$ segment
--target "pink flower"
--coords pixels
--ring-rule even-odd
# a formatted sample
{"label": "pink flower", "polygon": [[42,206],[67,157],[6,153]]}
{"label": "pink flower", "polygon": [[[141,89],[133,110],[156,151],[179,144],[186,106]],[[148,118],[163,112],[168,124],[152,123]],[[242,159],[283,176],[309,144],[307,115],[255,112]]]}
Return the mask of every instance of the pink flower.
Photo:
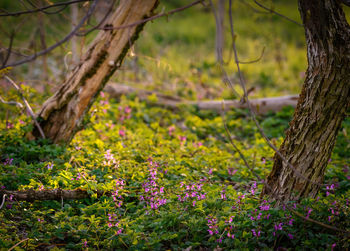
{"label": "pink flower", "polygon": [[169,136],[173,136],[172,135],[175,130],[175,126],[172,126],[168,127],[168,132]]}
{"label": "pink flower", "polygon": [[120,129],[119,131],[119,135],[122,137],[124,137],[126,134],[124,130]]}
{"label": "pink flower", "polygon": [[131,108],[127,106],[127,107],[124,108],[124,112],[128,114],[131,113],[132,109]]}

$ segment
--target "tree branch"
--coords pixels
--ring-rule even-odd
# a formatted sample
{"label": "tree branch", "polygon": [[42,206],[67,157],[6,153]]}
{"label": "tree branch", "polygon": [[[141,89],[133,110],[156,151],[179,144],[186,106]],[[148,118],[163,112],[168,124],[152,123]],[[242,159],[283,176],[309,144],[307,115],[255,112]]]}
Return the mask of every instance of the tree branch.
{"label": "tree branch", "polygon": [[40,125],[36,119],[35,115],[31,107],[27,101],[24,97],[19,86],[11,79],[7,76],[5,74],[4,78],[10,82],[18,92],[20,96],[23,101],[23,102],[26,107],[28,112],[32,118],[35,124],[39,131],[42,138],[45,139],[45,135]]}
{"label": "tree branch", "polygon": [[[179,97],[166,95],[158,92],[155,92],[139,89],[124,85],[112,83],[107,85],[104,90],[109,94],[111,98],[119,99],[123,95],[136,94],[139,99],[147,102],[172,109],[175,109],[183,105],[191,105],[196,106],[200,109],[205,110],[211,110],[219,112],[222,111],[222,100],[198,101],[192,101],[184,100]],[[267,98],[263,98],[253,99],[249,101],[255,112],[260,114],[264,114],[270,111],[280,111],[283,107],[288,106],[296,107],[298,96],[296,95],[291,95],[289,96],[273,97]],[[225,100],[224,110],[230,110],[234,108],[243,109],[248,108],[248,104],[245,102],[243,103],[238,100]],[[156,102],[149,101],[149,96],[154,95],[158,98]]]}
{"label": "tree branch", "polygon": [[[32,202],[38,200],[42,201],[45,200],[54,200],[61,201],[62,199],[67,200],[78,199],[82,199],[91,197],[91,194],[86,190],[81,189],[69,190],[64,190],[60,188],[49,190],[48,189],[44,190],[32,190],[34,189],[20,191],[16,191],[0,190],[0,197],[3,197],[5,195],[8,197],[12,196],[12,199],[16,201],[25,201]],[[105,195],[109,196],[112,192],[104,191],[96,191],[98,197]]]}
{"label": "tree branch", "polygon": [[[2,10],[2,11],[7,13],[3,14],[0,14],[0,17],[15,16],[19,16],[25,14],[29,14],[39,12],[43,12],[46,14],[56,14],[61,11],[69,5],[81,2],[85,2],[94,1],[92,0],[72,0],[74,1],[70,1],[53,4],[46,6],[25,11],[13,12],[7,12],[6,10]],[[45,12],[44,10],[56,7],[60,7],[63,6],[59,11],[51,12]]]}
{"label": "tree branch", "polygon": [[29,56],[25,59],[14,62],[1,67],[0,70],[4,68],[9,67],[20,65],[34,60],[38,57],[46,54],[64,43],[68,41],[71,37],[75,35],[75,34],[84,24],[87,19],[92,15],[95,8],[99,0],[94,0],[89,9],[87,13],[81,20],[77,26],[65,37],[64,38],[53,45],[44,50],[38,52],[30,56]]}

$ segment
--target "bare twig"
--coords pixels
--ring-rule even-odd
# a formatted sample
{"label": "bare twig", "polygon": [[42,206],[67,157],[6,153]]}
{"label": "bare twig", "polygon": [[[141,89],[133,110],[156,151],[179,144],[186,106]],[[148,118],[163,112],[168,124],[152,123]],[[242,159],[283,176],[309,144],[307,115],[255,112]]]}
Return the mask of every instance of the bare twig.
{"label": "bare twig", "polygon": [[0,206],[0,210],[2,208],[6,200],[6,194],[3,194],[2,201],[1,205]]}
{"label": "bare twig", "polygon": [[263,47],[261,54],[257,59],[249,61],[239,61],[240,64],[252,64],[258,62],[262,59],[263,56],[265,51],[265,47]]}
{"label": "bare twig", "polygon": [[100,29],[107,30],[112,30],[129,28],[147,22],[164,16],[168,16],[178,12],[180,12],[197,4],[202,3],[206,0],[197,0],[185,6],[178,8],[177,8],[166,13],[161,13],[150,17],[133,23],[119,26],[118,27],[108,26],[102,28]]}
{"label": "bare twig", "polygon": [[260,7],[266,10],[271,13],[281,17],[286,20],[298,25],[302,27],[304,26],[300,23],[286,16],[271,9],[263,5],[256,0],[253,1]]}
{"label": "bare twig", "polygon": [[101,27],[101,26],[105,21],[110,14],[113,9],[114,3],[115,5],[116,0],[113,0],[105,15],[98,24],[91,28],[86,31],[79,33],[78,32],[74,35],[79,36],[85,36],[92,32],[93,31]]}
{"label": "bare twig", "polygon": [[22,240],[13,246],[7,251],[9,251],[13,250],[13,249],[22,243],[30,239],[28,238],[26,238]]}
{"label": "bare twig", "polygon": [[87,13],[81,20],[77,26],[65,37],[64,38],[53,45],[44,50],[38,52],[22,60],[17,61],[13,63],[11,63],[1,67],[0,70],[7,67],[20,65],[34,60],[38,57],[46,54],[61,45],[66,42],[73,36],[74,36],[77,31],[83,26],[85,22],[92,14],[99,0],[93,0],[93,2],[90,7]]}
{"label": "bare twig", "polygon": [[250,4],[244,0],[240,0],[240,2],[241,2],[245,5],[249,7],[249,8],[253,10],[253,12],[260,14],[270,14],[270,12],[261,11],[255,8]]}
{"label": "bare twig", "polygon": [[10,36],[10,40],[9,45],[5,59],[2,64],[2,67],[4,67],[8,61],[8,60],[10,57],[13,44],[13,41],[15,36],[15,32],[13,31],[12,31]]}
{"label": "bare twig", "polygon": [[35,115],[31,107],[27,101],[24,97],[19,86],[10,78],[8,76],[4,75],[4,78],[11,83],[18,92],[20,96],[23,101],[23,102],[26,107],[28,112],[32,118],[35,124],[39,131],[42,138],[45,139],[45,135],[40,125],[36,119]]}
{"label": "bare twig", "polygon": [[[25,14],[29,14],[39,12],[43,12],[47,14],[56,14],[61,11],[68,6],[68,5],[77,3],[84,2],[95,1],[93,0],[74,0],[72,1],[62,2],[38,8],[35,6],[33,6],[37,8],[33,9],[29,9],[25,11],[13,12],[7,12],[7,11],[2,9],[3,12],[5,12],[5,14],[0,14],[0,17],[13,16],[19,16]],[[51,12],[45,12],[46,8],[47,9],[58,7],[60,7],[63,6],[59,11]]]}
{"label": "bare twig", "polygon": [[20,103],[16,101],[5,101],[0,95],[0,102],[6,104],[11,105],[15,105],[21,108],[23,108],[23,105]]}

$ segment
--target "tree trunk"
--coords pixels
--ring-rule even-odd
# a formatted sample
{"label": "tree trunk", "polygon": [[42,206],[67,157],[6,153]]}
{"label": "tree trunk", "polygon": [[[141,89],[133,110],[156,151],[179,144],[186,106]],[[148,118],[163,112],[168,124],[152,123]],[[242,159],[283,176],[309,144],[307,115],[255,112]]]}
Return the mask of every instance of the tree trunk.
{"label": "tree trunk", "polygon": [[334,146],[337,134],[350,103],[350,27],[338,0],[321,0],[317,1],[299,0],[299,9],[304,25],[307,44],[308,67],[306,77],[294,116],[289,128],[286,133],[286,137],[279,151],[298,172],[296,173],[275,153],[273,169],[267,179],[267,183],[263,190],[263,195],[267,194],[273,199],[278,198],[282,201],[298,200],[303,197],[315,197],[324,181],[324,172]]}
{"label": "tree trunk", "polygon": [[[119,68],[129,48],[136,39],[144,24],[144,23],[126,28],[106,30],[100,32],[92,43],[82,60],[72,71],[67,77],[64,83],[55,94],[46,101],[38,115],[38,119],[46,137],[50,139],[55,143],[65,143],[69,142],[77,131],[81,128],[84,116],[88,111],[95,98],[118,67]],[[150,16],[158,4],[158,0],[121,0],[117,9],[113,15],[105,22],[108,28],[132,24]],[[35,128],[32,134],[36,137],[41,137]]]}

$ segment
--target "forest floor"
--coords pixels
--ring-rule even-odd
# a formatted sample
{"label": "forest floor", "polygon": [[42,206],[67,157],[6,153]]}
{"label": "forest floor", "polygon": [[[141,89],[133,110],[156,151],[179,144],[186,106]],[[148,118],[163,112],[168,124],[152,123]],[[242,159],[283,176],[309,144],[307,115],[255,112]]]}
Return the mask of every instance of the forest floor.
{"label": "forest floor", "polygon": [[[263,183],[254,176],[266,177],[272,168],[274,152],[266,144],[246,110],[234,109],[223,114],[201,110],[193,106],[183,106],[171,110],[155,105],[156,97],[151,95],[147,103],[139,100],[133,93],[118,100],[108,98],[108,93],[102,92],[93,106],[84,127],[68,146],[51,145],[47,140],[29,141],[25,136],[32,128],[31,120],[21,109],[0,104],[0,191],[36,190],[41,191],[56,189],[87,191],[87,197],[82,199],[66,199],[28,202],[6,197],[0,211],[0,249],[6,250],[18,244],[15,250],[224,250],[230,249],[245,250],[337,250],[350,248],[349,235],[350,219],[350,119],[346,118],[339,133],[335,147],[327,168],[324,183],[332,185],[320,189],[317,198],[288,203],[294,212],[285,207],[277,207],[260,196]],[[210,10],[198,6],[173,16],[166,20],[157,20],[147,25],[121,70],[111,81],[180,97],[189,100],[203,100],[240,98],[222,83],[222,76],[215,59],[215,21]],[[265,46],[264,56],[258,63],[243,65],[242,69],[253,97],[277,96],[298,93],[302,84],[307,63],[303,29],[278,17],[254,12],[240,0],[234,10],[238,49],[243,60],[248,61],[257,58]],[[266,134],[276,146],[280,145],[294,111],[290,106],[279,111],[261,115],[258,119]],[[28,83],[22,85],[25,96],[36,110],[51,92],[40,93]],[[277,1],[275,8],[300,22],[295,1]],[[247,168],[239,154],[230,144],[224,127],[225,123],[254,173]],[[224,65],[239,94],[242,94],[233,61]],[[183,5],[185,1],[172,1],[164,6],[167,10]],[[5,93],[10,100],[18,98],[15,92],[10,91]],[[224,50],[225,61],[233,58],[229,51]],[[225,44],[230,45],[227,22]]]}

